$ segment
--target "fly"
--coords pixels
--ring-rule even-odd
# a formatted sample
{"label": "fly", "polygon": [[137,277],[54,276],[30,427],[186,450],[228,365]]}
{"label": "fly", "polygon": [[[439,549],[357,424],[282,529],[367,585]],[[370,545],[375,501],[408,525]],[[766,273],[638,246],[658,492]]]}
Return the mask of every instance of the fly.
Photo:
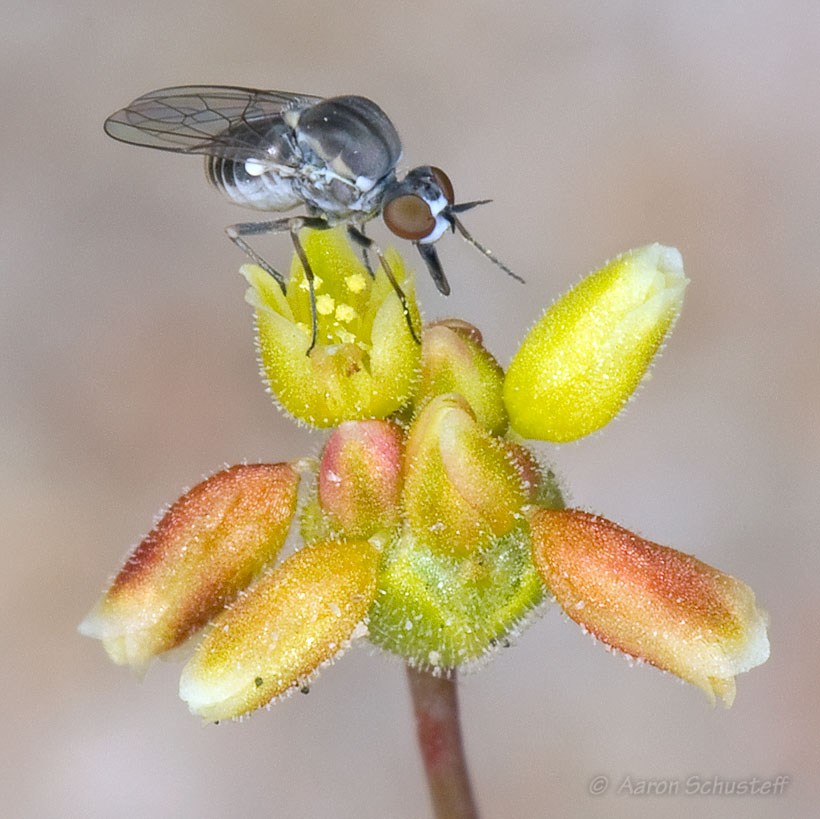
{"label": "fly", "polygon": [[317,343],[317,320],[313,273],[298,234],[302,228],[324,229],[343,223],[351,239],[362,248],[369,271],[367,251],[374,252],[400,300],[412,337],[419,342],[405,297],[380,248],[364,232],[365,223],[380,215],[391,232],[414,243],[439,291],[446,296],[451,292],[434,244],[449,227],[515,279],[524,281],[471,236],[457,216],[489,199],[456,204],[448,175],[435,166],[419,166],[398,179],[395,171],[403,150],[396,128],[379,106],[365,97],[348,95],[328,98],[285,92],[225,86],[182,86],[151,91],[110,116],[105,123],[105,133],[119,141],[173,152],[204,155],[206,176],[233,203],[262,211],[284,212],[303,205],[307,213],[270,221],[237,223],[225,229],[230,239],[285,289],[285,277],[257,254],[244,238],[271,232],[288,232],[304,268],[310,295],[312,334],[308,355]]}

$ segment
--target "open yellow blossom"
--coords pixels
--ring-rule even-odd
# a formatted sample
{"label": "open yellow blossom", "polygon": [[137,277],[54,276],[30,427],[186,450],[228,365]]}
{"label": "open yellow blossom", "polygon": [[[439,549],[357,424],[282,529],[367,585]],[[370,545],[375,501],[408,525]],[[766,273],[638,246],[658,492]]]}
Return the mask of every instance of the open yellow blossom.
{"label": "open yellow blossom", "polygon": [[316,275],[317,344],[308,356],[312,327],[309,294],[301,264],[295,256],[286,293],[263,269],[255,265],[244,265],[242,271],[250,286],[245,299],[256,309],[258,350],[265,380],[281,405],[297,419],[314,427],[332,427],[344,421],[388,417],[410,399],[418,376],[420,348],[407,323],[420,324],[411,277],[405,273],[401,259],[393,250],[387,253],[388,262],[403,291],[411,315],[406,316],[399,298],[380,267],[372,280],[340,230],[304,231],[303,243]]}

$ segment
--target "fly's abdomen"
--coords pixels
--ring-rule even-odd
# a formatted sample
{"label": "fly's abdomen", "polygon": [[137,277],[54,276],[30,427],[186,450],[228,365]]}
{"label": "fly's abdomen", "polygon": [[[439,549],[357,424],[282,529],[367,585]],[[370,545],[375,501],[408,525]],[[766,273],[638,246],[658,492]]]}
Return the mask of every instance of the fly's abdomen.
{"label": "fly's abdomen", "polygon": [[229,199],[239,205],[264,211],[286,211],[300,204],[303,200],[294,190],[292,178],[280,176],[272,172],[248,173],[247,163],[217,156],[206,156],[205,161],[206,174],[211,183]]}

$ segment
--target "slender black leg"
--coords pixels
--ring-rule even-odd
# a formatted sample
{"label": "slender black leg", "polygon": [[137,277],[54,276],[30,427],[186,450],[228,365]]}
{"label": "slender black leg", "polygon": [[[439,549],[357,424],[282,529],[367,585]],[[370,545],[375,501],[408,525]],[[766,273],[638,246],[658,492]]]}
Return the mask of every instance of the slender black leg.
{"label": "slender black leg", "polygon": [[[358,227],[348,226],[348,236],[360,247],[363,263],[372,280],[376,277],[368,253],[370,246],[368,237],[365,234],[364,226]],[[362,244],[360,237],[365,237],[368,241],[367,245]]]}
{"label": "slender black leg", "polygon": [[284,292],[286,292],[285,278],[252,249],[242,237],[267,233],[289,232],[297,254],[303,266],[309,289],[312,329],[311,342],[306,354],[312,353],[317,341],[318,320],[315,295],[314,274],[298,235],[301,228],[327,229],[329,226],[326,220],[319,217],[297,216],[273,221],[240,223],[226,227],[227,236],[254,261],[277,281]]}
{"label": "slender black leg", "polygon": [[312,329],[311,341],[306,354],[310,355],[316,344],[318,327],[318,318],[317,314],[313,271],[298,235],[299,230],[303,227],[301,221],[298,217],[293,220],[290,229],[290,233],[293,244],[302,264],[309,289]]}
{"label": "slender black leg", "polygon": [[349,225],[348,230],[349,237],[367,251],[369,250],[375,253],[387,277],[398,297],[402,306],[406,321],[412,337],[417,344],[421,343],[413,324],[408,304],[404,293],[396,280],[388,263],[383,253],[376,243],[355,227]]}
{"label": "slender black leg", "polygon": [[289,229],[290,218],[275,221],[240,223],[229,226],[224,230],[233,243],[237,245],[249,258],[262,268],[277,281],[284,293],[286,289],[286,284],[284,276],[259,255],[242,237],[274,232],[282,232]]}

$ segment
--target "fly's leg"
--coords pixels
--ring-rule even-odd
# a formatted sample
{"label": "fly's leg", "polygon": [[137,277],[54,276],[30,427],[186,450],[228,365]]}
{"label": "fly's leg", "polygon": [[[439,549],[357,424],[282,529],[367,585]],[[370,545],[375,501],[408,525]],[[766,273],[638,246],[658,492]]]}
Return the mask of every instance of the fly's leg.
{"label": "fly's leg", "polygon": [[363,225],[356,228],[352,226],[348,227],[348,234],[350,238],[360,246],[363,263],[371,279],[375,279],[375,274],[368,254],[369,246],[362,245],[360,237],[366,237]]}
{"label": "fly's leg", "polygon": [[275,221],[240,223],[226,227],[225,231],[229,239],[243,251],[248,257],[276,280],[283,292],[286,292],[286,285],[284,276],[259,255],[242,237],[246,236],[257,235],[274,232],[281,232],[288,229],[289,218]]}
{"label": "fly's leg", "polygon": [[[303,267],[308,285],[310,302],[312,329],[311,341],[306,354],[309,355],[315,346],[317,340],[318,320],[316,304],[314,279],[315,277],[305,251],[299,238],[298,233],[308,220],[303,217],[296,217],[291,219],[289,229],[292,241]],[[327,223],[322,220],[322,226],[327,227]]]}
{"label": "fly's leg", "polygon": [[388,279],[400,301],[411,336],[417,344],[421,343],[413,324],[407,300],[404,293],[396,280],[384,255],[376,243],[355,226],[348,226],[347,232],[351,239],[366,251],[369,250],[375,253]]}
{"label": "fly's leg", "polygon": [[329,226],[326,220],[319,217],[297,216],[273,221],[240,223],[226,227],[227,236],[254,261],[277,281],[284,292],[286,292],[285,278],[255,252],[242,237],[269,233],[288,232],[304,269],[309,292],[312,327],[311,341],[306,353],[310,354],[316,345],[318,325],[314,281],[314,274],[298,235],[301,228],[327,229]]}

